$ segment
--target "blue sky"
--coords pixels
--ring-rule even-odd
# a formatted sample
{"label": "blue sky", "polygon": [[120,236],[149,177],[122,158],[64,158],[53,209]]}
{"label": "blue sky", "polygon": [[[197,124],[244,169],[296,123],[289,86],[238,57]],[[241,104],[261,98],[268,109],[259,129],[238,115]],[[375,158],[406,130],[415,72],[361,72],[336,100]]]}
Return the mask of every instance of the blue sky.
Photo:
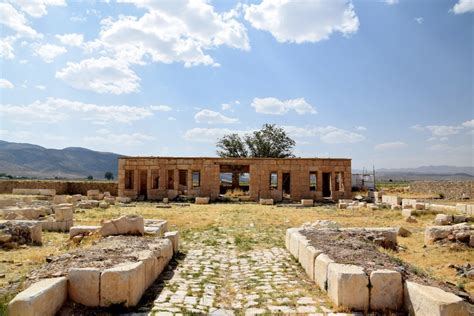
{"label": "blue sky", "polygon": [[474,38],[474,0],[435,0],[431,1],[399,0],[243,1],[112,1],[108,2],[53,0],[17,1],[0,1],[0,140],[38,144],[52,149],[78,146],[130,155],[214,156],[216,139],[229,132],[248,133],[267,123],[274,123],[284,127],[297,142],[295,154],[302,157],[348,157],[353,159],[353,167],[414,167],[422,165],[473,166],[474,108],[473,48]]}

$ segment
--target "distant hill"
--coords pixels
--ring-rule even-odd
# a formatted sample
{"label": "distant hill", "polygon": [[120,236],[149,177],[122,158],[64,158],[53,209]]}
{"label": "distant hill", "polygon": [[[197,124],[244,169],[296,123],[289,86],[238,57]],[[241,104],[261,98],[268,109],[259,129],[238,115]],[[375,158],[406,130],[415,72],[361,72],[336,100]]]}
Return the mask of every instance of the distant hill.
{"label": "distant hill", "polygon": [[[380,180],[404,180],[408,181],[415,180],[474,180],[474,167],[461,167],[441,165],[439,166],[422,166],[415,168],[382,168],[376,170],[376,177]],[[353,170],[353,173],[361,173],[361,170]]]}
{"label": "distant hill", "polygon": [[75,147],[70,147],[59,150],[57,149],[49,149],[36,145],[24,143],[13,143],[0,140],[0,172],[14,176],[19,176],[41,178],[85,178],[90,175],[97,179],[103,179],[105,172],[111,171],[116,178],[118,166],[118,160],[119,154],[93,151],[85,148]]}

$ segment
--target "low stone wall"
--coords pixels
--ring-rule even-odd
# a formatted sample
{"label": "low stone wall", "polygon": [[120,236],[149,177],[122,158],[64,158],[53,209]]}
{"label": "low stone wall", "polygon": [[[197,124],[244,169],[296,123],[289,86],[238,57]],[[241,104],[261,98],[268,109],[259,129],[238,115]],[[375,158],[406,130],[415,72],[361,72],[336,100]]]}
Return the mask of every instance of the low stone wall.
{"label": "low stone wall", "polygon": [[414,192],[436,194],[442,194],[445,199],[459,199],[466,198],[473,199],[474,181],[415,181],[410,184],[410,191]]}
{"label": "low stone wall", "polygon": [[0,194],[11,194],[14,189],[54,189],[58,195],[67,194],[71,195],[78,194],[87,195],[88,190],[96,189],[102,192],[109,192],[114,196],[116,196],[118,192],[118,186],[117,182],[111,181],[110,182],[104,181],[72,181],[50,180],[0,180]]}
{"label": "low stone wall", "polygon": [[412,282],[404,281],[400,272],[383,269],[372,271],[368,276],[362,267],[356,265],[342,264],[335,262],[325,254],[311,246],[308,239],[301,233],[299,228],[289,228],[286,233],[285,243],[288,250],[300,263],[308,275],[329,297],[337,307],[349,310],[364,311],[379,311],[383,312],[407,310],[412,315],[452,315],[465,316],[469,315],[468,306],[460,297],[435,287],[422,285]]}

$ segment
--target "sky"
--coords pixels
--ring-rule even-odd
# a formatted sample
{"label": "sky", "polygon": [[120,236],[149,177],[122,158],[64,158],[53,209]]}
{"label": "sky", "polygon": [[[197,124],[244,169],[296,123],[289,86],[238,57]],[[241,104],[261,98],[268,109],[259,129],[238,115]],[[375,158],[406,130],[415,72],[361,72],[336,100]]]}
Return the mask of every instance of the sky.
{"label": "sky", "polygon": [[353,168],[403,168],[427,165],[473,166],[474,130],[474,0],[304,0],[208,1],[202,0],[134,1],[2,0],[0,4],[0,140],[33,143],[49,148],[81,147],[127,155],[152,156],[216,156],[216,139],[230,133],[246,134],[258,129],[266,122],[282,126],[296,142],[295,155],[299,157],[329,157],[352,158]]}

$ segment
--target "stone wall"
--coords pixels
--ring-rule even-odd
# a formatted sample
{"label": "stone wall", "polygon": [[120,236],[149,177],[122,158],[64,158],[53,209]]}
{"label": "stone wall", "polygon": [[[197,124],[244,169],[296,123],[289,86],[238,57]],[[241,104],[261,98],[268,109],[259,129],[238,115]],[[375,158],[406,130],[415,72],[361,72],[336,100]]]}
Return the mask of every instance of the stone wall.
{"label": "stone wall", "polygon": [[474,181],[415,181],[410,184],[410,191],[414,192],[425,193],[441,194],[447,199],[463,199],[463,193],[465,198],[473,199],[474,197],[473,195]]}
{"label": "stone wall", "polygon": [[[242,169],[249,173],[249,195],[251,200],[257,201],[261,198],[266,199],[272,199],[276,202],[283,200],[283,180],[284,174],[290,174],[290,192],[291,200],[296,201],[303,199],[323,200],[323,174],[328,173],[331,181],[326,182],[330,192],[330,197],[335,200],[351,198],[351,159],[289,158],[285,159],[263,158],[207,158],[149,157],[124,157],[119,159],[118,182],[118,195],[134,198],[144,194],[149,199],[161,199],[167,197],[172,199],[181,192],[186,195],[196,197],[209,197],[212,201],[220,195],[220,173],[228,173],[232,170]],[[310,173],[316,173],[316,189],[311,191],[310,184]],[[200,177],[199,186],[193,186],[192,177],[193,172],[199,172]],[[273,188],[270,184],[270,177],[272,173],[277,174],[277,185]],[[178,181],[182,173],[187,174],[185,189]],[[339,173],[341,184],[336,188],[337,177]],[[126,181],[130,182],[126,189]],[[126,172],[129,176],[127,181]]]}
{"label": "stone wall", "polygon": [[113,195],[116,196],[118,192],[118,187],[117,182],[113,181],[72,181],[50,180],[0,180],[0,194],[11,194],[14,188],[31,189],[55,189],[57,195],[62,195],[66,194],[71,195],[78,194],[87,195],[87,191],[90,190],[96,189],[102,192],[109,192]]}

